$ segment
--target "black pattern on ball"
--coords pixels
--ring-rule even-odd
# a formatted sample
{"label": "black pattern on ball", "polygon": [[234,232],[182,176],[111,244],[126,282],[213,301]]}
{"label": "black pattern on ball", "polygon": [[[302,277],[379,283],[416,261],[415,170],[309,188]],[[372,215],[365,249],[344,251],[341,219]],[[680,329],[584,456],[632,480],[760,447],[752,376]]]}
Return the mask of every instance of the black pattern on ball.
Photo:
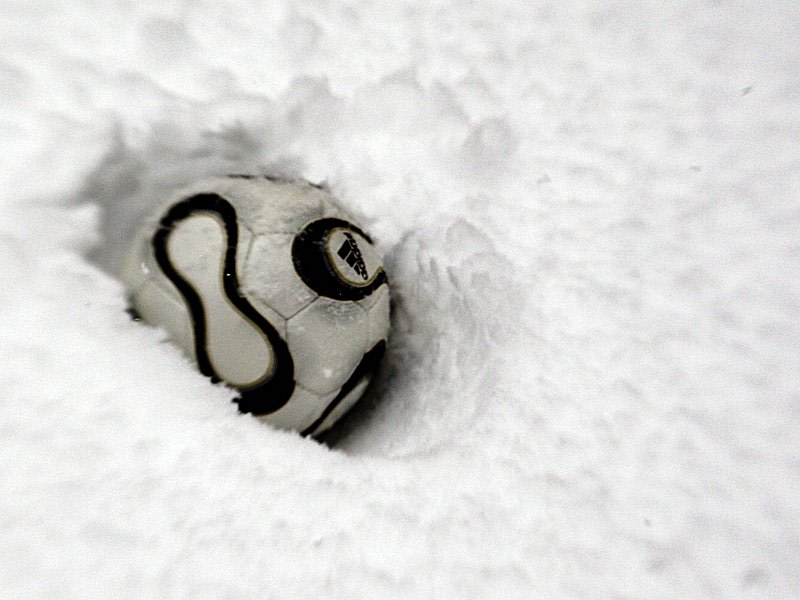
{"label": "black pattern on ball", "polygon": [[192,318],[195,354],[200,371],[217,382],[222,379],[212,366],[207,347],[207,317],[202,298],[193,287],[178,271],[173,264],[168,249],[168,240],[178,223],[197,213],[208,213],[218,216],[224,224],[227,239],[224,260],[224,291],[230,303],[242,316],[263,332],[272,347],[276,362],[271,377],[255,386],[240,388],[240,395],[237,400],[240,411],[257,415],[269,414],[281,408],[290,400],[295,388],[294,363],[286,342],[271,323],[246,299],[240,290],[236,265],[239,232],[236,211],[228,201],[217,194],[208,193],[191,196],[171,206],[160,222],[152,241],[155,258],[164,275],[170,280],[183,297]]}
{"label": "black pattern on ball", "polygon": [[[292,245],[292,256],[295,270],[304,283],[317,294],[332,299],[346,301],[356,301],[367,297],[388,280],[381,266],[370,281],[359,247],[354,237],[350,232],[354,232],[371,244],[371,238],[358,227],[344,220],[336,218],[325,218],[310,223],[295,238]],[[326,245],[330,233],[336,229],[343,229],[345,240],[342,245],[332,250],[353,270],[354,278],[360,278],[370,282],[364,285],[355,285],[343,277],[332,262]]]}

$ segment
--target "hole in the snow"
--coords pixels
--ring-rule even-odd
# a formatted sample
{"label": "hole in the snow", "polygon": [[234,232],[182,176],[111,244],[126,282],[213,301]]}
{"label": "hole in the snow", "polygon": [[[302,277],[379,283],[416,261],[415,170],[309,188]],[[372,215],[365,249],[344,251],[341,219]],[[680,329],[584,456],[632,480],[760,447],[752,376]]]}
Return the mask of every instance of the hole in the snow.
{"label": "hole in the snow", "polygon": [[[78,198],[82,202],[93,202],[102,208],[101,240],[87,258],[111,274],[117,276],[128,246],[145,220],[176,190],[200,179],[233,173],[272,173],[284,178],[297,178],[302,166],[291,160],[262,160],[265,152],[251,141],[256,135],[237,130],[224,137],[227,151],[220,153],[217,138],[202,147],[173,145],[168,148],[163,144],[154,142],[141,148],[130,145],[119,135],[108,153],[86,177]],[[390,340],[389,351],[365,395],[347,415],[317,440],[350,454],[352,446],[348,444],[361,429],[370,427],[376,410],[382,403],[381,397],[396,386],[397,361],[392,357],[396,344]],[[355,444],[352,453],[370,454],[370,448]]]}
{"label": "hole in the snow", "polygon": [[[450,447],[477,423],[495,384],[497,366],[486,350],[507,326],[493,310],[494,290],[514,290],[513,270],[480,226],[481,204],[461,206],[460,215],[444,215],[422,227],[416,227],[400,239],[384,258],[393,296],[392,328],[386,357],[366,395],[356,407],[319,440],[349,455],[396,457],[432,452]],[[293,161],[264,160],[270,154],[252,144],[256,134],[238,131],[224,136],[225,152],[220,152],[218,140],[199,147],[188,142],[168,147],[154,142],[141,148],[128,145],[120,137],[103,161],[87,177],[80,196],[82,202],[92,201],[103,209],[102,241],[89,258],[106,270],[115,274],[128,244],[144,219],[178,188],[205,177],[235,173],[275,172],[297,177],[301,166]]]}

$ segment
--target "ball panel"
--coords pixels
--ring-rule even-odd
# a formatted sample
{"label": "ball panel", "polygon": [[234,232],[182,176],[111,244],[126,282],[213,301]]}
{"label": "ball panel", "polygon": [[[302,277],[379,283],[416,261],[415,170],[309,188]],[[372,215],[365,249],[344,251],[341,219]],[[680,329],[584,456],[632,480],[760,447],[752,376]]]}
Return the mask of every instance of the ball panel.
{"label": "ball panel", "polygon": [[228,244],[228,237],[225,224],[216,214],[200,211],[178,222],[172,227],[167,243],[167,251],[173,266],[200,297],[205,315],[206,350],[214,373],[219,377],[235,387],[247,387],[255,385],[271,377],[276,360],[272,346],[265,333],[236,308],[224,290],[224,278],[228,276],[235,277],[234,273],[226,273],[224,260]]}
{"label": "ball panel", "polygon": [[319,218],[323,210],[323,204],[326,194],[313,186],[282,181],[273,181],[264,178],[244,179],[232,179],[233,183],[228,182],[228,195],[239,211],[241,221],[255,234],[280,233],[297,233],[307,222]]}
{"label": "ball panel", "polygon": [[247,262],[241,274],[240,283],[244,292],[272,308],[285,318],[290,318],[311,303],[318,296],[304,284],[294,271],[291,250],[294,236],[289,234],[268,234],[255,237],[250,247]]}
{"label": "ball panel", "polygon": [[149,278],[152,272],[152,265],[148,259],[148,247],[149,235],[145,235],[145,230],[142,230],[133,240],[129,249],[123,260],[120,271],[120,277],[130,291],[136,291],[142,283]]}
{"label": "ball panel", "polygon": [[254,234],[242,223],[237,218],[238,228],[238,242],[236,252],[236,260],[235,265],[237,278],[240,288],[242,287],[241,281],[249,260],[250,251],[255,238]]}
{"label": "ball panel", "polygon": [[352,222],[356,222],[357,220],[353,218],[347,210],[342,206],[337,198],[330,194],[328,194],[328,198],[323,207],[322,218],[337,218]]}
{"label": "ball panel", "polygon": [[344,397],[341,401],[329,414],[313,432],[315,436],[320,434],[329,429],[346,413],[355,405],[364,393],[373,378],[370,376],[364,378],[355,386],[351,392]]}
{"label": "ball panel", "polygon": [[298,385],[288,403],[276,412],[258,417],[261,420],[277,428],[300,431],[307,427],[333,398],[336,393],[332,393],[322,396],[310,391]]}
{"label": "ball panel", "polygon": [[182,300],[176,294],[159,283],[156,279],[152,278],[144,282],[132,295],[131,300],[134,308],[144,321],[158,326],[164,329],[175,344],[179,346],[191,360],[196,360],[194,352],[194,340],[191,319]]}
{"label": "ball panel", "polygon": [[368,324],[367,315],[356,303],[342,302],[320,297],[288,321],[287,327],[289,348],[293,355],[297,357],[295,374],[297,382],[308,389],[321,394],[326,394],[338,390],[347,380],[365,353]]}
{"label": "ball panel", "polygon": [[381,301],[382,293],[385,289],[388,294],[388,285],[384,284],[379,287],[372,293],[362,299],[358,300],[358,304],[368,313],[377,303]]}
{"label": "ball panel", "polygon": [[364,354],[356,367],[336,395],[328,404],[319,416],[306,429],[301,431],[301,435],[316,435],[322,430],[323,426],[326,428],[333,424],[338,417],[333,414],[340,415],[347,409],[339,406],[344,402],[346,407],[355,403],[366,388],[369,382],[377,371],[385,353],[386,346],[385,342],[381,341]]}
{"label": "ball panel", "polygon": [[271,324],[278,333],[282,339],[286,340],[287,336],[287,319],[258,299],[247,294],[242,290],[243,295],[247,298],[248,302]]}

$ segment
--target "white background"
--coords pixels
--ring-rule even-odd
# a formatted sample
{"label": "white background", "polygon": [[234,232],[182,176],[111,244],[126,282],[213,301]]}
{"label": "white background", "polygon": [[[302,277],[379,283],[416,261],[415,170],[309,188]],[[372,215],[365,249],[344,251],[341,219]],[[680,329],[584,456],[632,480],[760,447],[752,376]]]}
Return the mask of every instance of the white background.
{"label": "white background", "polygon": [[[796,2],[581,2],[213,1],[1,0],[0,22],[0,596],[11,597],[456,598],[796,598],[800,592],[800,384],[800,232],[800,10]],[[202,378],[161,333],[129,321],[114,267],[138,220],[175,187],[205,174],[266,171],[325,181],[377,239],[394,289],[393,335],[384,371],[366,404],[322,445],[236,414],[231,392]]]}

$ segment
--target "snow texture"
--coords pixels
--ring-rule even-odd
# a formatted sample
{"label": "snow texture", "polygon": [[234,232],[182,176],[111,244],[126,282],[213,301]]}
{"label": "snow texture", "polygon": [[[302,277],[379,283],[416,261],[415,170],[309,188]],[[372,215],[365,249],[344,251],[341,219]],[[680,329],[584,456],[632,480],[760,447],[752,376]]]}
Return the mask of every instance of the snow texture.
{"label": "snow texture", "polygon": [[[3,0],[0,4],[0,312],[0,535],[0,595],[4,598],[796,598],[800,593],[800,283],[800,4],[793,1],[558,2],[530,1],[249,0],[59,1]],[[232,172],[268,172],[325,182],[378,241],[393,287],[392,337],[385,366],[364,403],[321,444],[236,413],[232,391],[203,379],[159,331],[132,322],[125,313],[127,293],[113,274],[138,223],[173,190],[197,178]]]}

